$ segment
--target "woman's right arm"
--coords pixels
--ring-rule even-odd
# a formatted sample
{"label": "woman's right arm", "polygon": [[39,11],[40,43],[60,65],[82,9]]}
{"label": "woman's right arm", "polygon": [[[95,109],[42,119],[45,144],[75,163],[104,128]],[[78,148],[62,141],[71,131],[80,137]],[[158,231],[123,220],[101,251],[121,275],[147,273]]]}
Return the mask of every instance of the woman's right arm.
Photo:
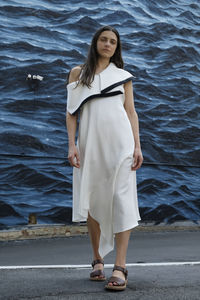
{"label": "woman's right arm", "polygon": [[67,129],[68,135],[68,159],[69,161],[71,166],[75,167],[80,168],[80,159],[79,155],[78,150],[75,144],[75,139],[77,124],[77,115],[74,116],[70,114],[67,111],[66,122]]}
{"label": "woman's right arm", "polygon": [[[77,124],[77,120],[78,116],[76,115],[72,115],[68,112],[67,111],[66,118],[66,123],[68,135],[68,159],[69,161],[71,166],[75,167],[80,168],[80,159],[77,147],[76,148],[75,140]],[[69,83],[73,82],[78,80],[80,73],[81,69],[80,67],[76,67],[71,70],[69,78]]]}

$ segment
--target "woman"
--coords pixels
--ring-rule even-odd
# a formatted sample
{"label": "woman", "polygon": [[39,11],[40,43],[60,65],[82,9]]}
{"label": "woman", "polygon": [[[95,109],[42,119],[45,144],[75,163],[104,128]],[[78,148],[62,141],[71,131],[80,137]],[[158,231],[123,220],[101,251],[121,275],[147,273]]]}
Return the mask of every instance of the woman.
{"label": "woman", "polygon": [[[90,280],[105,280],[105,274],[103,270],[103,257],[114,248],[114,236],[116,243],[116,259],[112,275],[105,287],[106,289],[125,290],[127,281],[126,255],[131,229],[138,225],[140,218],[138,207],[136,185],[136,170],[140,168],[143,160],[140,144],[138,118],[134,106],[132,84],[132,75],[123,69],[123,63],[121,52],[120,36],[116,29],[109,26],[104,26],[97,31],[93,37],[86,62],[83,66],[78,66],[72,69],[69,76],[67,110],[67,125],[69,146],[68,157],[70,164],[73,168],[73,222],[87,221],[88,229],[93,251],[93,271],[90,275]],[[78,113],[80,111],[79,130],[77,145],[75,143],[75,137],[77,125]]]}

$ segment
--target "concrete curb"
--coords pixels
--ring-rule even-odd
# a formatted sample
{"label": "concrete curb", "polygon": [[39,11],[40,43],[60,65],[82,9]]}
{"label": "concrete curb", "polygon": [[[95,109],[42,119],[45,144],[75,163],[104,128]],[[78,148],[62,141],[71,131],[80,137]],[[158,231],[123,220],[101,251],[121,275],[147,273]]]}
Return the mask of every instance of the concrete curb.
{"label": "concrete curb", "polygon": [[[30,225],[13,227],[5,230],[0,230],[0,241],[19,240],[33,239],[42,238],[65,237],[67,237],[87,234],[88,232],[86,224],[70,225],[59,224],[45,225],[47,224],[41,225],[38,224],[34,225]],[[134,231],[145,232],[156,232],[179,231],[200,231],[200,221],[195,222],[189,221],[182,222],[177,222],[170,224],[161,223],[157,225],[153,222],[146,223],[140,222],[140,225],[134,229]]]}

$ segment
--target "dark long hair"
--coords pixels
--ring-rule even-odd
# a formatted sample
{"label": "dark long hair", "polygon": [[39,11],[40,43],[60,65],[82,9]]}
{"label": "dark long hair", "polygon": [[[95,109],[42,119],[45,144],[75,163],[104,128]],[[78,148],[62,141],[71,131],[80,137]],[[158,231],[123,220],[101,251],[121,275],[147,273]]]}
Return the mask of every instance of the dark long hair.
{"label": "dark long hair", "polygon": [[97,43],[98,39],[102,32],[107,31],[111,31],[115,33],[117,37],[117,47],[114,54],[110,59],[110,62],[113,62],[118,68],[122,68],[123,70],[124,64],[121,52],[121,44],[120,37],[118,31],[114,28],[110,26],[104,26],[97,30],[92,39],[88,54],[86,61],[82,66],[81,75],[79,80],[79,84],[85,85],[89,87],[90,87],[92,82],[94,79],[94,77],[98,60]]}

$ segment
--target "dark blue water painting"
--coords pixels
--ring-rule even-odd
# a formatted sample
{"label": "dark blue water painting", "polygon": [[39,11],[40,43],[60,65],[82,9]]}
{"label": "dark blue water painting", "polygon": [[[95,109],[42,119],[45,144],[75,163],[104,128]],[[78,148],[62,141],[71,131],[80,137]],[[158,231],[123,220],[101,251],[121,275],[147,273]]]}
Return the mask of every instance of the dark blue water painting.
{"label": "dark blue water painting", "polygon": [[[200,20],[200,2],[192,0],[139,0],[99,1],[85,0],[81,1],[53,0],[1,0],[0,5],[0,174],[0,228],[21,224],[27,224],[29,213],[36,213],[39,223],[71,223],[72,189],[72,170],[67,161],[67,136],[65,124],[66,94],[66,77],[69,70],[76,65],[84,62],[93,33],[101,26],[108,24],[117,28],[120,32],[126,69],[135,75],[134,88],[135,104],[140,120],[140,133],[145,165],[137,172],[139,207],[143,221],[167,222],[171,223],[177,220],[189,220],[196,221],[200,219]],[[28,74],[42,76],[43,80],[36,85],[26,79]]]}

